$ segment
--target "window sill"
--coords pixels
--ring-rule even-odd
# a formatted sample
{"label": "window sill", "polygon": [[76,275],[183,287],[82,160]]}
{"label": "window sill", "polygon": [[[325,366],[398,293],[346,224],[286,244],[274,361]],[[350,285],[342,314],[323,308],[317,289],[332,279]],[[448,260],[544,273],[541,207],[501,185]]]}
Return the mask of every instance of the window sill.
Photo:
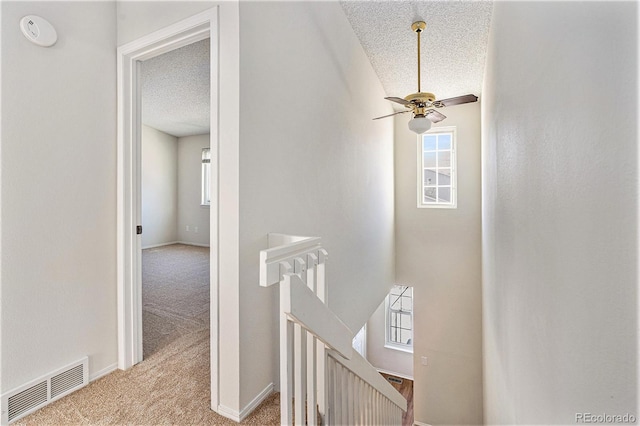
{"label": "window sill", "polygon": [[419,204],[418,203],[417,208],[432,209],[456,209],[458,205],[454,204],[435,204],[431,205],[423,204]]}
{"label": "window sill", "polygon": [[413,354],[413,347],[405,347],[397,346],[386,343],[384,346],[385,348],[394,350],[407,353]]}
{"label": "window sill", "polygon": [[205,208],[210,208],[210,204],[201,204],[200,207]]}

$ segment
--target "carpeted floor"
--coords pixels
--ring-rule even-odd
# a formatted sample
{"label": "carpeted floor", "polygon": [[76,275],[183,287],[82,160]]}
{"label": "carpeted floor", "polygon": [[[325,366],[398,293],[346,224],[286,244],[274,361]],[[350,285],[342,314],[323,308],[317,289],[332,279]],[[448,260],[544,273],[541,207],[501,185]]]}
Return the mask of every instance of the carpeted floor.
{"label": "carpeted floor", "polygon": [[[126,371],[118,370],[18,421],[16,425],[216,425],[235,425],[236,423],[210,411],[209,327],[209,249],[182,245],[172,245],[143,251],[143,333],[144,361]],[[279,394],[273,394],[241,424],[278,425],[280,421]]]}

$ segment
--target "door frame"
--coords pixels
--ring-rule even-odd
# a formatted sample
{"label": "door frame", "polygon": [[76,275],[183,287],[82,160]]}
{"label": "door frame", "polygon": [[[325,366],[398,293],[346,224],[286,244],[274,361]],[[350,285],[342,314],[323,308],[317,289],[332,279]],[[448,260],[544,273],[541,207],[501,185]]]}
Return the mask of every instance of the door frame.
{"label": "door frame", "polygon": [[210,114],[211,181],[210,234],[210,280],[211,408],[217,412],[220,403],[219,380],[221,342],[219,336],[220,282],[238,283],[238,271],[228,266],[238,265],[239,169],[239,20],[238,4],[234,2],[221,2],[217,6],[121,46],[117,50],[118,134],[117,145],[117,276],[118,358],[118,368],[126,370],[142,360],[141,236],[136,233],[136,226],[141,225],[141,95],[139,75],[140,62],[206,38],[210,39]]}

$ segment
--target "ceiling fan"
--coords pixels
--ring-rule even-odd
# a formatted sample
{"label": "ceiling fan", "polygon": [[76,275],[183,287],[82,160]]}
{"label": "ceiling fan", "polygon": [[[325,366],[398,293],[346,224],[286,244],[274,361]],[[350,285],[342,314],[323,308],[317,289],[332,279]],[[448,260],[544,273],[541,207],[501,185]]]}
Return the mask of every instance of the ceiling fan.
{"label": "ceiling fan", "polygon": [[413,118],[408,122],[409,129],[418,134],[422,134],[430,129],[432,123],[440,122],[447,117],[434,109],[477,101],[478,97],[472,94],[465,95],[447,99],[437,100],[434,94],[426,92],[421,92],[420,63],[420,33],[426,29],[426,23],[422,21],[412,23],[411,28],[417,35],[418,71],[418,92],[409,95],[403,98],[395,97],[386,97],[385,99],[398,103],[409,109],[380,117],[374,118],[375,120],[409,112],[413,112]]}

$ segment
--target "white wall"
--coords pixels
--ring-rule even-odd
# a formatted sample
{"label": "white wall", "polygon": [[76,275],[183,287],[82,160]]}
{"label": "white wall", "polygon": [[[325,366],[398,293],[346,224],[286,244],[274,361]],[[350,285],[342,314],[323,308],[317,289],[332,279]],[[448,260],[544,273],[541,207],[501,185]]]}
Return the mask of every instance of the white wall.
{"label": "white wall", "polygon": [[178,0],[180,1],[144,1],[116,0],[117,8],[117,46],[125,44],[187,18],[205,10],[212,8],[219,2],[202,0],[196,1]]}
{"label": "white wall", "polygon": [[413,354],[398,350],[385,347],[385,331],[386,303],[383,301],[373,314],[367,323],[367,339],[366,337],[367,347],[366,358],[371,364],[377,368],[388,372],[395,373],[403,377],[413,378]]}
{"label": "white wall", "polygon": [[278,330],[275,306],[279,296],[276,288],[260,288],[258,284],[258,252],[267,246],[267,233],[275,232],[322,237],[329,254],[329,306],[340,314],[355,334],[378,306],[393,283],[393,120],[372,121],[373,117],[392,112],[380,83],[338,2],[241,2],[240,7],[240,87],[242,103],[240,153],[240,337],[240,399],[242,407],[270,383],[278,381]]}
{"label": "white wall", "polygon": [[[457,138],[458,193],[456,209],[417,208],[417,136],[407,128],[408,117],[400,116],[395,119],[396,251],[396,283],[414,287],[414,415],[416,420],[428,424],[482,424],[481,258],[480,103],[474,103],[447,108],[442,111],[448,119],[432,127],[455,126]],[[421,364],[421,356],[427,356],[427,366]]]}
{"label": "white wall", "polygon": [[142,242],[143,248],[176,242],[178,238],[178,148],[178,138],[148,126],[143,125],[142,130],[142,223],[143,227]]}
{"label": "white wall", "polygon": [[483,259],[485,418],[487,424],[575,424],[577,413],[637,414],[638,335],[637,322],[638,199],[637,2],[496,2],[494,12],[483,98]]}
{"label": "white wall", "polygon": [[[209,245],[210,219],[210,206],[201,206],[202,169],[202,149],[209,146],[209,134],[178,138],[178,208],[177,229],[178,241],[186,243],[207,246]],[[185,229],[189,225],[189,232]]]}
{"label": "white wall", "polygon": [[[67,2],[63,7],[54,2],[1,2],[2,57],[1,90],[2,115],[1,142],[2,255],[0,261],[2,291],[1,308],[2,372],[1,391],[6,392],[45,373],[88,355],[91,375],[114,366],[117,360],[116,321],[116,136],[115,4],[110,2]],[[38,14],[49,20],[58,31],[58,42],[53,47],[43,48],[29,43],[19,30],[19,19],[28,14]]]}

